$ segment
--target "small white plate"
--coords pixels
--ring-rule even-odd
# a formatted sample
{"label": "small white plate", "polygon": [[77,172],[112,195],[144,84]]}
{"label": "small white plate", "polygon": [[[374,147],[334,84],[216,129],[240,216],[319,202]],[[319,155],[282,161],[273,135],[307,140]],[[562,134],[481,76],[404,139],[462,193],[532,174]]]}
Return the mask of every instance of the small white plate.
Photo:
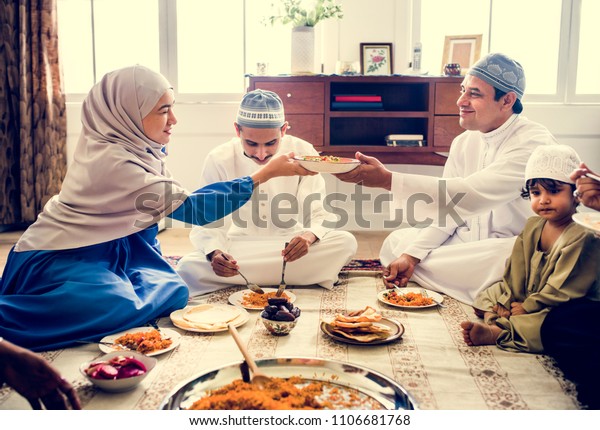
{"label": "small white plate", "polygon": [[360,165],[360,161],[351,158],[337,157],[339,161],[332,161],[320,160],[314,155],[315,159],[310,159],[311,156],[297,156],[293,158],[298,161],[301,166],[311,171],[321,173],[329,173],[336,174],[349,172]]}
{"label": "small white plate", "polygon": [[[176,348],[180,344],[181,336],[179,333],[171,329],[165,328],[159,328],[163,338],[170,338],[172,341],[171,345],[167,348],[153,351],[144,355],[153,356],[163,354]],[[128,333],[147,332],[154,329],[147,326],[143,327],[134,328],[118,333],[107,336],[100,340],[101,342],[108,343],[114,343],[116,339]],[[99,344],[99,349],[106,353],[117,351],[128,351],[120,348],[115,343],[115,347],[111,347],[110,345]]]}
{"label": "small white plate", "polygon": [[583,212],[581,213],[577,213],[572,216],[572,219],[578,224],[592,231],[596,232],[600,232],[600,212]]}
{"label": "small white plate", "polygon": [[443,302],[444,299],[442,295],[436,292],[428,290],[422,288],[406,287],[404,288],[399,288],[400,291],[405,294],[410,292],[415,293],[422,293],[422,291],[425,291],[429,297],[435,301],[431,305],[419,306],[405,306],[391,303],[385,299],[385,294],[395,290],[383,290],[379,292],[377,296],[378,300],[387,305],[398,307],[404,309],[420,309],[434,307]]}
{"label": "small white plate", "polygon": [[[249,306],[243,304],[243,299],[244,295],[253,292],[249,289],[245,289],[234,293],[229,296],[228,301],[233,305],[240,306],[248,310],[263,310],[264,306],[255,307]],[[285,289],[284,294],[288,296],[288,300],[291,304],[295,302],[296,298],[295,294]],[[265,293],[274,292],[278,290],[274,288],[262,288]]]}
{"label": "small white plate", "polygon": [[[194,327],[193,323],[188,323],[183,317],[184,313],[194,306],[187,306],[189,307],[175,311],[170,314],[170,318],[173,324],[177,327],[191,332],[206,333],[210,333],[226,331],[228,330],[226,323],[224,327],[206,329]],[[210,306],[216,307],[233,308],[240,311],[239,315],[230,322],[236,327],[241,326],[249,320],[250,314],[244,309],[236,306],[221,304],[214,304]]]}

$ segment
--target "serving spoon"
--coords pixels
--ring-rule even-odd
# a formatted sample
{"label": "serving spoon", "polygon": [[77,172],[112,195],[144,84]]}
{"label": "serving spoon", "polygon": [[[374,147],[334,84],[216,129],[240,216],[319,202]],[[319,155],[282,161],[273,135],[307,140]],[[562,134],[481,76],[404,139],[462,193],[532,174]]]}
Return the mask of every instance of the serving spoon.
{"label": "serving spoon", "polygon": [[[247,288],[254,292],[258,294],[265,294],[264,290],[261,289],[257,284],[251,283],[248,280],[238,269],[237,271],[239,275],[243,278],[246,283]],[[227,261],[230,261],[226,256],[225,254],[221,254],[223,258]]]}
{"label": "serving spoon", "polygon": [[237,330],[233,324],[229,322],[228,328],[251,371],[252,372],[251,383],[262,389],[270,382],[271,378],[259,370],[257,365],[250,355]]}

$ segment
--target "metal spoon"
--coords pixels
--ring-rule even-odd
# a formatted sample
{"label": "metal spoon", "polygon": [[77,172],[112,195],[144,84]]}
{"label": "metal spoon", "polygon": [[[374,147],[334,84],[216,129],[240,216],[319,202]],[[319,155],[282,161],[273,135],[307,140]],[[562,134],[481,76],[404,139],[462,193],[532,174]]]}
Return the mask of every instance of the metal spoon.
{"label": "metal spoon", "polygon": [[431,298],[434,303],[443,308],[446,308],[447,306],[438,301],[434,298],[429,296],[429,295],[425,289],[421,289],[421,293],[423,297]]}
{"label": "metal spoon", "polygon": [[258,367],[250,355],[237,330],[233,324],[229,322],[228,328],[251,371],[252,372],[251,383],[262,389],[270,382],[271,378],[259,370]]}
{"label": "metal spoon", "polygon": [[[247,288],[254,292],[258,294],[265,294],[264,290],[261,289],[257,284],[251,283],[248,280],[239,270],[237,270],[238,274],[243,278],[246,283]],[[225,254],[221,254],[226,261],[230,261],[226,256]]]}
{"label": "metal spoon", "polygon": [[[283,293],[286,287],[286,285],[284,279],[284,274],[286,266],[286,261],[284,257],[283,261],[281,277],[281,281],[277,291],[276,293],[276,297],[280,297]],[[290,243],[286,242],[284,248],[287,248],[288,244]]]}

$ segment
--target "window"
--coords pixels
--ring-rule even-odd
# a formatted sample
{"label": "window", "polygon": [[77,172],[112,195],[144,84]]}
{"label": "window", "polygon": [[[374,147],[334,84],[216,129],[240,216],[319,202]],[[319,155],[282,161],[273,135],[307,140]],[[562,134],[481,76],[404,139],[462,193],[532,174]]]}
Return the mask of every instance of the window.
{"label": "window", "polygon": [[[199,0],[58,0],[58,24],[65,88],[70,101],[83,96],[107,71],[137,63],[143,64],[162,72],[175,86],[178,101],[237,101],[246,88],[244,75],[256,72],[257,63],[267,63],[269,74],[289,73],[290,60],[290,27],[281,25],[263,25],[262,18],[271,14],[272,0],[220,0],[211,2]],[[395,0],[413,6],[414,37],[422,43],[422,69],[435,76],[442,73],[442,56],[445,36],[482,34],[482,56],[491,51],[505,52],[523,63],[527,78],[525,102],[554,102],[559,103],[600,102],[600,82],[597,78],[600,62],[596,47],[600,34],[597,18],[600,14],[600,1],[593,0]],[[397,28],[398,38],[409,37],[409,29]],[[354,10],[359,7],[372,8],[368,2],[355,2]],[[339,26],[352,26],[354,22],[346,17]],[[350,43],[340,38],[339,43]]]}
{"label": "window", "polygon": [[60,56],[63,67],[65,89],[68,94],[77,93],[84,94],[88,92],[94,82],[98,81],[106,72],[122,67],[138,63],[145,65],[156,70],[160,70],[158,22],[158,12],[157,3],[146,0],[58,0],[58,16]]}
{"label": "window", "polygon": [[445,36],[482,34],[482,53],[486,51],[488,46],[489,2],[480,0],[457,0],[441,2],[437,0],[421,0],[421,25],[422,61],[421,69],[431,75],[442,75],[443,66],[442,61]]}
{"label": "window", "polygon": [[59,37],[66,93],[70,95],[79,94],[79,99],[108,71],[138,63],[160,71],[173,83],[178,94],[178,101],[197,100],[200,93],[202,100],[237,100],[245,90],[245,74],[256,72],[257,62],[267,62],[271,74],[283,73],[290,68],[290,27],[263,25],[262,17],[270,15],[272,0],[221,0],[214,2],[191,0],[58,0]]}
{"label": "window", "polygon": [[504,52],[519,61],[524,67],[527,79],[525,101],[544,102],[600,102],[600,82],[597,78],[597,72],[600,68],[600,57],[596,54],[600,31],[597,20],[600,15],[600,2],[593,0],[454,0],[450,2],[440,2],[436,0],[413,0],[417,5],[413,18],[420,21],[420,36],[423,46],[422,63],[429,74],[440,74],[443,42],[446,35],[483,34],[482,56],[489,52]]}
{"label": "window", "polygon": [[[561,23],[562,0],[501,0],[492,2],[490,42],[490,52],[505,52],[521,63],[526,73],[526,95],[555,95],[558,91],[559,55]],[[543,19],[532,19],[543,14]]]}
{"label": "window", "polygon": [[[236,0],[221,0],[214,2],[191,0],[177,0],[177,83],[176,87],[179,93],[222,93],[241,92],[244,84],[244,52],[243,48],[244,30],[243,2]],[[226,19],[221,18],[226,15]]]}
{"label": "window", "polygon": [[580,27],[577,54],[577,68],[576,91],[576,95],[589,94],[600,95],[600,79],[598,79],[598,72],[600,69],[600,59],[597,46],[600,39],[600,27],[597,20],[600,16],[600,3],[596,0],[582,0],[580,12]]}

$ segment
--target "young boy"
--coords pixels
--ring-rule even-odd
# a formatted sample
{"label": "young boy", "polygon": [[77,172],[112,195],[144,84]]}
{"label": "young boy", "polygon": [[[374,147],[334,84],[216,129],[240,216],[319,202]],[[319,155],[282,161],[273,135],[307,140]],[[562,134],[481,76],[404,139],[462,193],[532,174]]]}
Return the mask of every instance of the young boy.
{"label": "young boy", "polygon": [[583,297],[595,286],[597,275],[596,265],[600,257],[599,240],[571,220],[578,204],[573,194],[576,186],[569,176],[571,172],[579,166],[579,157],[573,149],[564,145],[546,145],[536,148],[527,164],[525,173],[526,185],[522,192],[522,198],[530,198],[532,210],[538,215],[530,218],[516,241],[506,267],[503,280],[482,291],[475,299],[474,308],[477,315],[484,318],[484,323],[467,321],[461,323],[464,340],[469,346],[494,344],[503,349],[536,353],[543,352],[540,330],[544,318],[555,307],[572,299]]}

